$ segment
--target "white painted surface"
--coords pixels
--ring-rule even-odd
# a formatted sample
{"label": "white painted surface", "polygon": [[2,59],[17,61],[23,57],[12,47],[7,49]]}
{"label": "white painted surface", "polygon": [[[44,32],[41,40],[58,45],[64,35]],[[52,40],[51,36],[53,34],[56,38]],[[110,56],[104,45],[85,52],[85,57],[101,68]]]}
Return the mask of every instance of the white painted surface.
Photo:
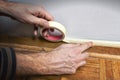
{"label": "white painted surface", "polygon": [[[10,0],[12,1],[16,1],[25,3],[40,4],[44,5],[44,6],[55,18],[55,20],[59,22],[65,26],[67,30],[67,37],[81,39],[88,39],[101,40],[116,41],[120,41],[120,0]],[[12,34],[26,36],[31,36],[32,34],[32,29],[33,29],[32,25],[25,25],[21,23],[14,21],[10,19],[2,19],[5,17],[0,18],[0,26],[1,24],[0,31],[2,33],[7,32],[8,34]]]}

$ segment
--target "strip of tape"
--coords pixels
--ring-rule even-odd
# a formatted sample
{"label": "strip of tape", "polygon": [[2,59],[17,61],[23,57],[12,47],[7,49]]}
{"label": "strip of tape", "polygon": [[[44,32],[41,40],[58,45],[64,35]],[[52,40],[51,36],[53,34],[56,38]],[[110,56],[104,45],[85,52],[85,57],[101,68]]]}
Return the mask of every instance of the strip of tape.
{"label": "strip of tape", "polygon": [[40,31],[41,36],[45,39],[52,42],[56,42],[63,41],[69,43],[80,43],[89,42],[93,42],[93,45],[97,46],[101,46],[110,47],[120,48],[120,42],[118,41],[111,41],[97,40],[82,39],[78,39],[68,38],[66,35],[66,31],[65,27],[61,24],[57,22],[53,21],[50,21],[49,24],[50,28],[41,28]]}

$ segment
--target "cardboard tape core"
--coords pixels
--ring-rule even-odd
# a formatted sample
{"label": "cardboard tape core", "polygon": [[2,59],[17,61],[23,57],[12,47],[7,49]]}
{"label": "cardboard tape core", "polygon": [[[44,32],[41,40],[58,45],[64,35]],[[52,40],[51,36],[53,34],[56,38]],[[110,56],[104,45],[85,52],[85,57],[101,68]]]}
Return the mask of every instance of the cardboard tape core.
{"label": "cardboard tape core", "polygon": [[54,21],[50,21],[49,24],[50,28],[41,28],[40,33],[43,38],[47,40],[52,42],[56,42],[63,41],[63,40],[65,37],[65,31],[66,33],[64,26],[59,23]]}

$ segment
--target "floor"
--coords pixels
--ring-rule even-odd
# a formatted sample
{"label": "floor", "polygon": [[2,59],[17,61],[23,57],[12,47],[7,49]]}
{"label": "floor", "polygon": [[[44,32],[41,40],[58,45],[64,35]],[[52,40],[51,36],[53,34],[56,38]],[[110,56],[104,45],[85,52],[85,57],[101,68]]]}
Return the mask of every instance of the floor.
{"label": "floor", "polygon": [[[87,64],[84,66],[79,68],[75,74],[71,75],[64,75],[54,76],[56,75],[50,76],[27,76],[23,78],[17,79],[18,80],[120,80],[120,59],[101,58],[97,57],[90,57],[89,59],[88,57]],[[20,37],[11,37],[4,35],[0,35],[1,37],[0,42],[0,46],[9,46],[13,47],[18,51],[22,50],[25,49],[23,50],[34,51],[38,51],[39,49],[40,53],[42,51],[49,51],[58,46],[65,43],[62,42],[58,43],[51,43],[46,41],[42,39],[33,40],[32,38]],[[98,53],[105,55],[103,54],[115,55],[120,56],[120,49],[118,48],[103,47],[97,46],[95,46],[91,48],[87,51],[89,52]]]}

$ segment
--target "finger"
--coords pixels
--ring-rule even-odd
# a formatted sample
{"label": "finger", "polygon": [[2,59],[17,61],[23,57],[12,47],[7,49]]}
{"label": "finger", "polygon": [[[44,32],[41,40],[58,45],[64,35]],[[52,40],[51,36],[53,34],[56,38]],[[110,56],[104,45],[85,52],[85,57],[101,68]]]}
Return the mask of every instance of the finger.
{"label": "finger", "polygon": [[78,63],[76,67],[77,67],[77,68],[82,66],[86,64],[88,62],[84,61],[81,61],[83,62]]}
{"label": "finger", "polygon": [[48,37],[49,35],[47,31],[46,30],[43,34],[44,37]]}
{"label": "finger", "polygon": [[81,48],[81,52],[85,51],[86,50],[91,47],[92,47],[93,43],[91,42],[87,42],[80,46]]}
{"label": "finger", "polygon": [[54,20],[54,17],[44,9],[43,9],[38,16],[41,17],[42,14],[44,16],[44,20],[45,19],[49,21]]}
{"label": "finger", "polygon": [[49,25],[48,21],[47,21],[43,19],[41,17],[39,22],[38,20],[38,24],[43,27],[48,28],[49,26]]}
{"label": "finger", "polygon": [[85,43],[81,45],[78,47],[78,46],[74,48],[75,53],[79,54],[80,53],[81,53],[91,47],[92,47],[93,43],[92,42],[89,42]]}
{"label": "finger", "polygon": [[86,60],[89,56],[90,55],[86,52],[78,55],[74,58],[74,62],[78,64],[79,63],[82,61]]}
{"label": "finger", "polygon": [[27,22],[31,23],[29,24],[39,25],[39,26],[48,28],[49,26],[48,21],[47,21],[44,19],[36,17],[37,16],[30,15]]}
{"label": "finger", "polygon": [[48,21],[53,21],[54,19],[54,18],[50,13],[46,12],[45,19],[50,20]]}
{"label": "finger", "polygon": [[34,26],[34,38],[37,39],[38,35],[38,27]]}

